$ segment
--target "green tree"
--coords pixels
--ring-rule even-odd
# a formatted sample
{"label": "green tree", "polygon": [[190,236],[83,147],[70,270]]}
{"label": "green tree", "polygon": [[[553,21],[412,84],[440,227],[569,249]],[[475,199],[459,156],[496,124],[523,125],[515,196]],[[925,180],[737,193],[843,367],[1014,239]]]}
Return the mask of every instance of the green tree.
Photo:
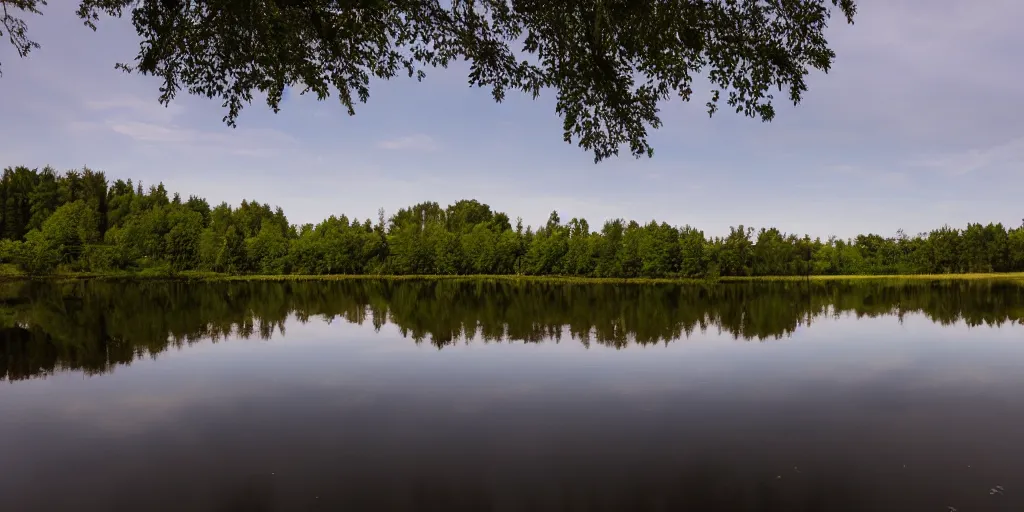
{"label": "green tree", "polygon": [[428,274],[433,272],[435,268],[436,246],[440,233],[445,231],[445,213],[436,202],[425,202],[398,211],[389,221],[389,267],[392,272],[404,274]]}
{"label": "green tree", "polygon": [[191,195],[184,205],[189,209],[200,214],[202,221],[204,227],[208,225],[210,220],[211,209],[206,199]]}
{"label": "green tree", "polygon": [[84,186],[81,173],[76,170],[69,170],[58,180],[61,205],[84,199]]}
{"label": "green tree", "polygon": [[1024,222],[1022,226],[1009,230],[1007,237],[1007,258],[1009,263],[1010,269],[1016,271],[1024,269]]}
{"label": "green tree", "polygon": [[620,254],[623,249],[623,235],[625,227],[622,219],[613,219],[604,223],[601,234],[596,245],[597,261],[595,269],[596,275],[600,277],[614,277],[622,275]]}
{"label": "green tree", "polygon": [[584,219],[572,218],[568,226],[569,232],[567,244],[567,251],[565,258],[564,270],[567,274],[581,276],[588,276],[593,273],[596,265],[594,239],[590,231],[588,222]]}
{"label": "green tree", "polygon": [[929,233],[929,241],[932,248],[933,256],[933,271],[940,273],[953,273],[962,271],[961,236],[959,230],[946,226],[940,228]]}
{"label": "green tree", "polygon": [[13,240],[20,240],[25,236],[33,214],[32,209],[32,199],[36,185],[37,175],[35,171],[23,166],[19,166],[14,168],[6,167],[0,180],[0,192],[2,192],[3,206],[2,210],[3,220],[3,231],[5,236]]}
{"label": "green tree", "polygon": [[202,214],[177,204],[168,209],[166,218],[167,232],[164,236],[164,256],[174,269],[179,271],[183,270],[196,269],[200,261],[200,242],[203,231]]}
{"label": "green tree", "polygon": [[640,242],[640,250],[642,261],[641,274],[646,277],[663,277],[675,274],[679,271],[680,259],[679,231],[666,223],[659,224],[652,221],[643,227],[643,232]]}
{"label": "green tree", "polygon": [[747,276],[752,274],[751,264],[752,243],[750,239],[754,229],[741,226],[730,228],[730,234],[725,238],[718,241],[718,263],[722,276]]}
{"label": "green tree", "polygon": [[564,273],[564,259],[568,249],[569,229],[562,225],[557,211],[553,211],[550,215],[546,225],[537,231],[528,247],[524,260],[524,273],[535,275],[547,275]]}
{"label": "green tree", "polygon": [[223,271],[231,273],[244,272],[246,265],[245,242],[244,236],[234,225],[230,225],[227,229],[224,235],[222,244],[217,256],[217,267]]}
{"label": "green tree", "polygon": [[642,242],[644,234],[639,224],[635,221],[630,221],[623,232],[621,249],[618,254],[619,256],[618,268],[620,273],[618,277],[636,278],[640,276],[643,262],[642,247]]}
{"label": "green tree", "polygon": [[446,208],[445,213],[446,226],[449,231],[457,233],[465,233],[471,231],[476,225],[489,223],[493,220],[494,215],[489,206],[481,203],[476,200],[460,200]]}
{"label": "green tree", "polygon": [[112,186],[108,189],[108,199],[107,224],[108,228],[119,227],[123,226],[128,216],[131,212],[131,208],[135,192],[131,179],[127,181],[116,180]]}
{"label": "green tree", "polygon": [[288,256],[289,242],[280,229],[271,222],[265,222],[257,236],[246,240],[246,255],[252,269],[258,273],[267,274],[283,274],[288,272],[289,268]]}
{"label": "green tree", "polygon": [[40,231],[40,242],[55,250],[61,262],[71,262],[80,257],[86,245],[99,240],[99,232],[97,226],[96,213],[85,201],[79,200],[60,207],[44,222]]}
{"label": "green tree", "polygon": [[440,231],[436,234],[437,240],[435,247],[436,254],[434,259],[435,263],[435,273],[446,275],[455,275],[465,273],[465,258],[460,238],[457,234],[446,231]]}
{"label": "green tree", "polygon": [[464,253],[467,269],[473,274],[488,274],[497,273],[498,243],[500,235],[493,230],[486,224],[476,224],[469,233],[461,237],[461,247]]}
{"label": "green tree", "polygon": [[137,212],[128,217],[123,227],[113,230],[107,238],[108,242],[121,247],[125,254],[130,260],[144,263],[148,265],[165,258],[166,240],[165,236],[168,232],[167,219],[167,209],[158,207]]}
{"label": "green tree", "polygon": [[52,167],[47,166],[38,174],[38,182],[29,197],[31,215],[28,226],[28,230],[35,229],[40,229],[43,223],[60,205],[60,196],[58,182],[58,177],[55,171]]}
{"label": "green tree", "polygon": [[685,226],[680,231],[680,236],[679,243],[680,253],[679,262],[681,275],[687,277],[700,277],[706,274],[709,262],[709,255],[706,249],[707,241],[703,232],[689,226]]}
{"label": "green tree", "polygon": [[61,248],[43,236],[42,232],[38,230],[32,230],[26,236],[24,241],[10,241],[5,250],[6,255],[21,269],[30,275],[46,275],[52,273],[61,262]]}
{"label": "green tree", "polygon": [[93,218],[96,223],[96,228],[101,237],[104,235],[107,229],[108,199],[108,183],[104,173],[95,171],[85,166],[82,171],[81,177],[82,187],[82,198],[86,203],[96,214]]}
{"label": "green tree", "polygon": [[[495,100],[502,101],[509,90],[520,90],[536,98],[542,89],[554,89],[566,141],[573,141],[594,154],[595,161],[617,154],[624,144],[635,157],[654,153],[647,140],[648,130],[661,127],[658,103],[671,97],[691,100],[694,75],[706,75],[713,89],[707,100],[708,113],[716,113],[721,99],[733,111],[768,121],[775,116],[773,88],[785,92],[785,102],[799,103],[807,89],[806,76],[813,70],[828,71],[836,58],[824,35],[834,7],[851,24],[856,10],[854,0],[756,1],[625,0],[509,2],[505,0],[455,0],[448,2],[409,0],[236,1],[232,0],[80,0],[77,13],[92,29],[101,15],[129,16],[142,41],[133,63],[118,63],[121,69],[160,77],[160,102],[169,103],[180,90],[221,100],[228,110],[223,120],[233,126],[241,109],[258,91],[266,94],[267,104],[277,112],[286,87],[299,86],[323,100],[334,91],[349,114],[354,114],[354,103],[368,101],[371,82],[402,74],[423,79],[423,68],[464,60],[470,61],[469,84],[490,89]],[[45,0],[4,0],[3,26],[21,57],[37,45],[28,36],[20,12],[36,13]]]}
{"label": "green tree", "polygon": [[783,275],[791,273],[796,269],[791,268],[791,262],[794,258],[795,246],[778,229],[774,228],[767,229],[763,228],[758,233],[757,238],[752,248],[752,271],[754,275],[768,276],[773,275]]}
{"label": "green tree", "polygon": [[502,231],[497,241],[494,272],[497,274],[514,274],[519,272],[519,263],[522,257],[525,253],[526,242],[522,227],[521,221],[517,221],[517,230],[508,230]]}

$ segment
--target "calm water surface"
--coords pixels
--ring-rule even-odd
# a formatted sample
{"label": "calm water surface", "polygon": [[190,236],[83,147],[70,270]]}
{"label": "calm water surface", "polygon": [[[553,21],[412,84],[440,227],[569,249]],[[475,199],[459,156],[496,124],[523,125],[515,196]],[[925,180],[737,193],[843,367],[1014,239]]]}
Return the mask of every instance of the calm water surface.
{"label": "calm water surface", "polygon": [[0,507],[14,511],[109,510],[139,511],[404,510],[939,511],[1024,511],[1024,287],[1010,283],[805,283],[703,286],[568,285],[351,281],[327,283],[8,283],[0,286]]}

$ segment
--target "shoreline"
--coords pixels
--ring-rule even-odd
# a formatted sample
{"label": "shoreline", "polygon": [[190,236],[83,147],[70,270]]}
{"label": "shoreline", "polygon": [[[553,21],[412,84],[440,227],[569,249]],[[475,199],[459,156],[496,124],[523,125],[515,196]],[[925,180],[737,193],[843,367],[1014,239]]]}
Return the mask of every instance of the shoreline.
{"label": "shoreline", "polygon": [[315,275],[285,274],[279,275],[233,274],[193,271],[173,273],[122,272],[110,273],[59,273],[38,276],[10,273],[0,275],[1,281],[45,280],[56,281],[91,280],[161,280],[213,282],[220,281],[269,281],[274,282],[297,281],[339,281],[362,280],[391,281],[440,281],[449,280],[485,282],[490,281],[565,284],[692,284],[788,282],[869,281],[1008,281],[1024,281],[1024,272],[1004,273],[924,274],[889,275],[821,275],[801,276],[727,276],[713,280],[698,278],[617,278],[562,276],[500,275],[396,275],[350,274]]}

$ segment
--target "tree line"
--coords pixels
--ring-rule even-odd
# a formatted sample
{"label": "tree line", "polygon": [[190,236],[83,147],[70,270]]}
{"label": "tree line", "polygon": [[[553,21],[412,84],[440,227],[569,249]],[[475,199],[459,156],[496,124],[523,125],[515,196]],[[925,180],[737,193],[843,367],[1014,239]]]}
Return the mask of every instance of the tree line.
{"label": "tree line", "polygon": [[59,173],[51,168],[8,167],[0,178],[0,260],[34,276],[60,272],[162,272],[201,271],[238,274],[503,275],[548,275],[615,278],[714,278],[725,276],[836,275],[996,272],[1024,271],[1024,226],[1008,228],[999,223],[972,223],[961,229],[946,226],[911,236],[901,230],[895,235],[864,234],[848,239],[803,237],[773,228],[732,227],[727,236],[708,236],[696,227],[613,219],[594,230],[585,219],[573,218],[565,223],[555,211],[542,226],[530,227],[475,200],[461,200],[444,208],[434,201],[403,208],[387,218],[381,209],[376,220],[332,216],[316,224],[291,224],[282,209],[254,201],[243,201],[236,208],[223,202],[212,207],[204,197],[169,194],[163,184],[150,185],[119,179],[110,184],[104,173],[87,168]]}
{"label": "tree line", "polygon": [[285,336],[287,324],[318,318],[327,322],[338,320],[377,329],[390,324],[404,337],[441,348],[463,343],[575,341],[587,346],[623,347],[674,343],[708,330],[737,339],[762,341],[788,337],[801,327],[841,314],[872,317],[920,314],[939,324],[963,323],[970,326],[999,326],[1024,322],[1024,286],[1012,281],[833,281],[702,284],[577,284],[469,279],[393,281],[389,280],[184,282],[172,280],[19,280],[0,283],[0,380],[28,379],[70,370],[92,374],[111,372],[118,366],[198,342]]}

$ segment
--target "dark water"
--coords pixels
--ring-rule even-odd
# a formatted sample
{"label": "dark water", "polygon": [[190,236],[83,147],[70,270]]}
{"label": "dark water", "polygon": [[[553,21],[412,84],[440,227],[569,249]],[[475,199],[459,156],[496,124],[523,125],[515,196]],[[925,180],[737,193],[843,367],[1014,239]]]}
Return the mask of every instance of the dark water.
{"label": "dark water", "polygon": [[400,510],[829,511],[1024,511],[1024,287],[1010,283],[834,283],[700,286],[522,285],[469,282],[351,283],[25,283],[0,285],[0,387],[0,509],[15,511],[108,510],[141,511]]}

